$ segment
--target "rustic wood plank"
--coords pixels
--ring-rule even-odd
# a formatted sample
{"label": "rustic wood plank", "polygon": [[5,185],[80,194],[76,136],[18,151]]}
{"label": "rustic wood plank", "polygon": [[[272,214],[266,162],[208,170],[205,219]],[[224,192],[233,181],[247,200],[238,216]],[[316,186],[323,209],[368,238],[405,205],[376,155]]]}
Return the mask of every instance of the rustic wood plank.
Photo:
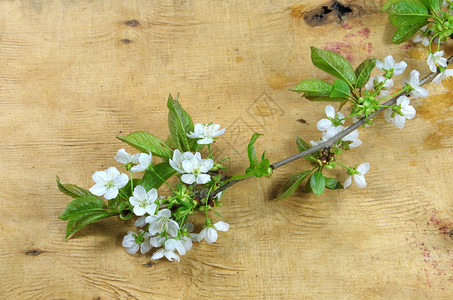
{"label": "rustic wood plank", "polygon": [[[309,25],[304,18],[330,2],[308,1],[123,1],[0,1],[0,112],[0,131],[4,142],[0,150],[1,173],[0,247],[1,295],[7,299],[122,299],[239,298],[243,299],[308,298],[421,298],[448,299],[453,293],[452,239],[448,235],[453,228],[452,148],[453,144],[453,85],[450,81],[437,90],[429,87],[432,97],[414,102],[418,115],[401,131],[379,118],[375,127],[359,130],[365,145],[344,155],[342,161],[350,163],[371,162],[367,188],[328,192],[319,197],[298,192],[288,199],[274,202],[275,192],[288,176],[309,166],[304,160],[277,170],[272,179],[255,179],[239,184],[225,194],[225,204],[220,210],[224,220],[232,225],[229,232],[220,234],[218,242],[212,245],[197,243],[179,264],[165,261],[150,262],[149,256],[129,256],[121,246],[121,241],[132,222],[125,224],[117,219],[108,219],[88,227],[68,242],[64,242],[65,223],[56,218],[71,199],[57,192],[54,176],[59,175],[63,181],[90,188],[92,172],[114,165],[113,155],[123,146],[114,136],[145,129],[163,138],[167,136],[165,103],[168,93],[181,93],[180,102],[197,122],[215,121],[226,127],[227,133],[213,148],[218,157],[230,157],[230,173],[243,172],[248,162],[243,152],[251,134],[256,131],[265,134],[256,145],[274,161],[295,153],[295,135],[315,140],[319,135],[314,125],[323,115],[324,103],[309,103],[286,90],[308,76],[332,80],[311,65],[309,45],[325,48],[344,54],[356,65],[369,56],[383,57],[390,54],[427,73],[422,51],[411,45],[391,45],[392,28],[384,15],[376,13],[382,1],[343,1],[354,10],[341,21],[332,13],[319,23]],[[342,180],[346,175],[333,170]]]}

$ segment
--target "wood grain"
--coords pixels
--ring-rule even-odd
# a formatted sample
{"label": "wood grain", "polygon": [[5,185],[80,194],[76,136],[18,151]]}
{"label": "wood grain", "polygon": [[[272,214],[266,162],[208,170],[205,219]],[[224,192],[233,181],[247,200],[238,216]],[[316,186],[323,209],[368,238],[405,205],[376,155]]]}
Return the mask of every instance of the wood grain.
{"label": "wood grain", "polygon": [[[245,147],[253,131],[265,134],[257,143],[258,151],[266,150],[272,162],[296,153],[295,136],[317,139],[316,123],[323,115],[324,103],[310,103],[287,90],[301,80],[310,77],[333,79],[311,66],[309,45],[326,48],[348,57],[355,66],[367,57],[383,57],[390,54],[427,74],[428,68],[421,59],[425,53],[413,44],[391,45],[392,29],[385,15],[376,13],[383,1],[343,1],[354,11],[341,18],[332,14],[316,27],[303,17],[331,1],[193,1],[189,0],[127,1],[0,0],[0,131],[4,141],[0,151],[1,174],[0,223],[0,268],[1,274],[0,299],[180,299],[184,298],[283,299],[364,299],[389,298],[412,299],[451,299],[453,295],[453,240],[448,236],[453,227],[452,149],[453,143],[453,85],[450,81],[436,90],[430,86],[431,97],[414,102],[418,115],[401,131],[379,118],[373,128],[359,129],[364,145],[344,155],[342,161],[351,164],[369,161],[368,188],[332,191],[318,197],[298,191],[294,196],[278,202],[272,201],[276,191],[288,176],[309,167],[305,161],[298,161],[277,171],[271,179],[255,179],[238,184],[227,192],[220,212],[232,228],[214,244],[198,243],[178,264],[165,261],[150,262],[150,256],[129,256],[121,245],[121,240],[133,223],[111,218],[91,226],[64,243],[65,223],[57,218],[70,199],[58,192],[54,177],[89,188],[93,172],[115,164],[113,157],[122,144],[114,136],[140,130],[149,131],[163,138],[167,136],[165,103],[168,93],[180,93],[180,101],[196,122],[216,121],[228,130],[213,149],[217,157],[230,157],[230,174],[244,171],[246,164]],[[333,170],[343,180],[345,174]]]}

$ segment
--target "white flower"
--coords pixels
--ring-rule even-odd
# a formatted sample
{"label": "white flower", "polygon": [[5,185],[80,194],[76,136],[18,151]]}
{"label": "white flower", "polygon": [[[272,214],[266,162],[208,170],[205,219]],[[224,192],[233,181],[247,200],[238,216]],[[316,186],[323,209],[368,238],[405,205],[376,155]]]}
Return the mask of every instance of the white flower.
{"label": "white flower", "polygon": [[365,86],[365,89],[370,90],[372,90],[375,86],[376,85],[384,83],[380,91],[380,96],[381,96],[385,97],[389,95],[388,89],[390,89],[394,86],[394,82],[393,79],[388,79],[384,76],[383,75],[379,75],[375,77],[371,77],[370,79]]}
{"label": "white flower", "polygon": [[125,165],[129,163],[137,164],[139,161],[138,159],[140,154],[139,153],[132,155],[126,152],[125,149],[119,149],[116,156],[114,157],[116,161]]}
{"label": "white flower", "polygon": [[150,215],[154,215],[157,205],[153,202],[158,198],[158,194],[155,188],[153,188],[149,191],[147,193],[145,189],[142,185],[137,185],[134,189],[133,196],[129,198],[130,204],[134,206],[133,211],[137,216],[143,216],[146,212]]}
{"label": "white flower", "polygon": [[428,46],[429,44],[429,38],[426,36],[421,35],[423,34],[417,34],[413,39],[414,42],[418,43],[419,42],[423,42],[421,43],[425,46]]}
{"label": "white flower", "polygon": [[115,167],[111,167],[104,171],[97,171],[92,175],[93,180],[96,184],[88,190],[93,194],[99,196],[103,195],[107,199],[114,199],[119,194],[119,189],[125,186],[128,182],[128,176],[119,172]]}
{"label": "white flower", "polygon": [[197,123],[194,127],[194,132],[191,132],[187,134],[188,137],[196,139],[202,139],[197,141],[198,144],[211,144],[214,140],[214,138],[220,135],[225,133],[225,128],[220,130],[219,130],[221,126],[218,124],[205,124]]}
{"label": "white flower", "polygon": [[417,70],[412,70],[409,76],[409,79],[404,81],[406,84],[410,86],[413,90],[408,93],[415,98],[415,99],[425,97],[428,95],[428,91],[420,86],[420,83],[419,78],[420,74]]}
{"label": "white flower", "polygon": [[138,159],[138,163],[140,163],[136,165],[131,168],[131,172],[140,172],[145,170],[148,168],[152,161],[152,155],[150,151],[149,154],[144,153],[140,153]]}
{"label": "white flower", "polygon": [[356,170],[352,170],[354,174],[348,176],[344,183],[344,188],[347,188],[351,183],[353,178],[357,186],[361,188],[366,187],[367,184],[364,175],[368,172],[370,168],[370,163],[366,162],[359,165]]}
{"label": "white flower", "polygon": [[406,119],[411,119],[415,116],[416,112],[416,110],[410,104],[410,100],[408,97],[404,96],[400,96],[397,100],[397,101],[396,105],[400,106],[400,110],[403,115],[401,115],[398,113],[393,111],[392,108],[387,108],[384,113],[385,118],[387,122],[393,121],[392,122],[395,126],[396,127],[400,129],[404,127]]}
{"label": "white flower", "polygon": [[443,57],[444,53],[443,49],[442,51],[438,51],[433,53],[430,53],[427,59],[427,63],[429,67],[432,72],[436,72],[437,68],[437,65],[444,67],[448,66],[447,65],[447,59]]}
{"label": "white flower", "polygon": [[210,181],[210,175],[206,174],[202,174],[208,172],[212,168],[214,163],[212,159],[201,159],[201,156],[199,152],[196,152],[193,158],[189,160],[185,160],[182,162],[182,166],[186,174],[182,175],[181,179],[184,183],[189,184],[195,183],[198,184],[204,184]]}
{"label": "white flower", "polygon": [[175,149],[173,153],[173,159],[169,159],[169,163],[173,169],[174,169],[180,173],[185,173],[185,172],[182,165],[183,161],[187,160],[191,160],[194,156],[194,154],[190,152],[187,152],[181,153],[179,149]]}
{"label": "white flower", "polygon": [[328,118],[329,119],[321,119],[317,124],[317,129],[320,131],[325,131],[326,133],[326,139],[328,139],[334,136],[343,130],[345,128],[344,127],[340,125],[345,122],[344,118],[345,118],[344,114],[340,112],[335,113],[335,108],[331,105],[327,105],[325,108],[325,112]]}
{"label": "white flower", "polygon": [[138,239],[138,234],[132,231],[129,231],[127,235],[123,238],[122,245],[127,248],[127,252],[130,254],[134,254],[138,252],[139,248],[142,254],[144,254],[150,250],[151,249],[150,240],[150,234],[148,233],[144,233],[143,235],[143,230],[140,230],[139,233],[143,237],[140,239]]}
{"label": "white flower", "polygon": [[171,219],[170,220],[171,215],[171,211],[168,209],[163,209],[158,212],[157,215],[151,215],[146,218],[146,222],[150,224],[149,231],[151,235],[154,235],[165,231],[172,236],[177,236],[179,230],[179,226],[177,222]]}
{"label": "white flower", "polygon": [[179,240],[173,239],[169,239],[165,241],[165,238],[159,236],[151,239],[151,244],[155,247],[163,246],[152,255],[151,259],[156,260],[161,258],[164,256],[170,261],[180,261],[180,257],[173,251],[177,250],[181,256],[186,253],[186,249],[183,244]]}
{"label": "white flower", "polygon": [[146,221],[147,216],[142,216],[138,218],[137,219],[135,222],[134,226],[136,227],[140,227],[140,228],[145,226],[147,224]]}
{"label": "white flower", "polygon": [[445,69],[439,73],[432,81],[433,84],[439,84],[444,80],[448,79],[449,77],[453,76],[453,69]]}
{"label": "white flower", "polygon": [[407,66],[407,64],[403,61],[396,63],[395,62],[392,56],[393,55],[390,55],[386,57],[385,58],[383,63],[381,60],[376,60],[376,67],[385,72],[392,72],[393,75],[398,75],[402,74],[405,70]]}
{"label": "white flower", "polygon": [[225,232],[229,230],[229,224],[225,222],[221,221],[219,221],[212,226],[214,227],[206,227],[201,230],[199,234],[192,234],[192,240],[198,241],[200,242],[203,238],[210,244],[216,242],[218,235],[217,231],[223,231]]}
{"label": "white flower", "polygon": [[363,143],[362,142],[359,138],[358,140],[359,134],[359,133],[357,129],[354,130],[343,138],[342,140],[344,141],[348,141],[353,142],[349,144],[349,148],[351,149],[359,146]]}

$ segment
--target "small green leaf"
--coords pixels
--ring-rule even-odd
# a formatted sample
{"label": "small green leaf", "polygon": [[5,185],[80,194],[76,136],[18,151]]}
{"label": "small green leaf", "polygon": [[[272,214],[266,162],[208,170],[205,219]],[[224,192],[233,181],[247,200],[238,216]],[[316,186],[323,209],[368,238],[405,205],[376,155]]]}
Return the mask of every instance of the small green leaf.
{"label": "small green leaf", "polygon": [[389,21],[397,27],[406,27],[411,25],[415,23],[427,22],[428,15],[428,11],[426,7],[422,3],[417,0],[402,0],[393,4],[387,11],[389,15]]}
{"label": "small green leaf", "polygon": [[258,167],[260,163],[257,156],[254,145],[256,141],[262,134],[256,133],[254,133],[251,138],[249,143],[248,144],[247,148],[249,161],[250,163],[250,168],[254,168]]}
{"label": "small green leaf", "polygon": [[413,35],[425,25],[428,23],[424,21],[424,22],[419,23],[415,23],[406,27],[401,27],[397,29],[393,37],[392,42],[396,44],[399,44],[409,40]]}
{"label": "small green leaf", "polygon": [[342,189],[344,188],[342,184],[340,184],[338,180],[334,178],[329,177],[325,177],[325,186],[330,189]]}
{"label": "small green leaf", "polygon": [[392,5],[393,5],[398,2],[402,0],[388,0],[383,6],[380,11],[380,12],[384,12],[390,9]]}
{"label": "small green leaf", "polygon": [[176,149],[177,148],[183,152],[190,151],[197,151],[198,147],[197,141],[198,140],[186,137],[188,133],[193,132],[194,126],[192,119],[188,113],[181,106],[178,101],[178,96],[175,100],[170,94],[166,105],[169,109],[168,118],[168,124],[170,132],[172,137],[171,139],[173,144],[177,145]]}
{"label": "small green leaf", "polygon": [[56,179],[59,190],[63,193],[73,198],[77,198],[85,196],[91,196],[95,196],[87,190],[78,186],[70,184],[61,184],[59,177],[57,175]]}
{"label": "small green leaf", "polygon": [[338,79],[337,78],[334,82],[330,95],[331,98],[349,98],[350,96],[350,90],[347,84],[347,83],[342,80]]}
{"label": "small green leaf", "polygon": [[63,220],[67,220],[73,216],[84,212],[91,211],[95,211],[102,210],[105,205],[103,201],[98,198],[94,196],[85,196],[76,199],[70,202],[63,212],[59,217],[59,218]]}
{"label": "small green leaf", "polygon": [[320,69],[346,82],[351,88],[356,81],[354,70],[349,62],[344,58],[340,55],[328,50],[318,49],[312,46],[311,49],[311,59],[314,65]]}
{"label": "small green leaf", "polygon": [[[163,162],[153,166],[154,171],[147,170],[144,175],[142,179],[141,185],[148,191],[153,188],[159,189],[158,188],[165,182],[161,179],[167,180],[172,176],[178,173],[177,172],[177,171],[171,167],[169,163],[165,162]],[[158,175],[155,174],[157,173]],[[158,177],[160,176],[161,178]]]}
{"label": "small green leaf", "polygon": [[372,71],[374,68],[376,63],[376,59],[366,59],[356,68],[355,72],[357,79],[357,81],[355,87],[359,89],[362,89],[364,85],[368,82]]}
{"label": "small green leaf", "polygon": [[[296,141],[299,152],[302,152],[312,148],[311,144],[308,143],[302,139],[298,137],[296,137]],[[311,162],[312,162],[316,161],[316,157],[312,154],[307,154],[309,155],[304,156],[304,158]]]}
{"label": "small green leaf", "polygon": [[307,79],[300,82],[297,86],[289,90],[299,93],[305,93],[305,95],[312,96],[329,96],[332,88],[331,84],[322,80],[312,78],[314,79]]}
{"label": "small green leaf", "polygon": [[102,219],[113,216],[115,214],[110,214],[106,211],[104,210],[91,210],[93,211],[88,211],[84,213],[79,214],[70,219],[67,224],[66,235],[65,241],[66,240],[68,240],[72,234],[73,235],[76,232],[89,224]]}
{"label": "small green leaf", "polygon": [[123,137],[118,136],[117,138],[122,141],[135,148],[145,153],[149,151],[154,155],[163,158],[167,159],[172,157],[172,153],[173,153],[172,149],[167,146],[164,142],[155,136],[149,133],[141,131],[138,131]]}
{"label": "small green leaf", "polygon": [[309,171],[304,171],[296,174],[290,177],[283,185],[280,189],[278,195],[279,195],[276,199],[276,200],[280,200],[286,198],[294,193],[297,189],[301,183],[311,172],[311,170],[307,170]]}
{"label": "small green leaf", "polygon": [[313,192],[314,193],[319,196],[320,195],[324,192],[325,186],[325,179],[322,173],[322,171],[318,170],[311,176],[310,181],[310,187]]}

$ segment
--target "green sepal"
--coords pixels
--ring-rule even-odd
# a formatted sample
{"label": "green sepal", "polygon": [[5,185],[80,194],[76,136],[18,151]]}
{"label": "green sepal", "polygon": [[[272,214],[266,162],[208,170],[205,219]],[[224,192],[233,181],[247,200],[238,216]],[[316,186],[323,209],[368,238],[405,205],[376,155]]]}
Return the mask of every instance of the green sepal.
{"label": "green sepal", "polygon": [[311,172],[311,170],[307,170],[296,174],[292,176],[283,184],[278,193],[278,198],[277,196],[276,200],[280,200],[286,198],[294,193],[297,189],[301,183]]}
{"label": "green sepal", "polygon": [[62,184],[58,176],[56,176],[57,186],[58,184],[58,189],[63,193],[73,198],[77,198],[87,196],[91,196],[95,197],[92,193],[85,189],[71,184]]}
{"label": "green sepal", "polygon": [[142,131],[138,131],[125,136],[126,137],[117,136],[117,140],[118,139],[137,149],[142,152],[151,152],[155,156],[167,159],[171,158],[173,153],[172,149],[169,147],[161,140],[157,137],[149,133]]}
{"label": "green sepal", "polygon": [[328,50],[319,49],[312,46],[311,49],[311,59],[314,65],[320,69],[346,82],[348,86],[352,87],[356,81],[354,70],[348,60],[338,54]]}

